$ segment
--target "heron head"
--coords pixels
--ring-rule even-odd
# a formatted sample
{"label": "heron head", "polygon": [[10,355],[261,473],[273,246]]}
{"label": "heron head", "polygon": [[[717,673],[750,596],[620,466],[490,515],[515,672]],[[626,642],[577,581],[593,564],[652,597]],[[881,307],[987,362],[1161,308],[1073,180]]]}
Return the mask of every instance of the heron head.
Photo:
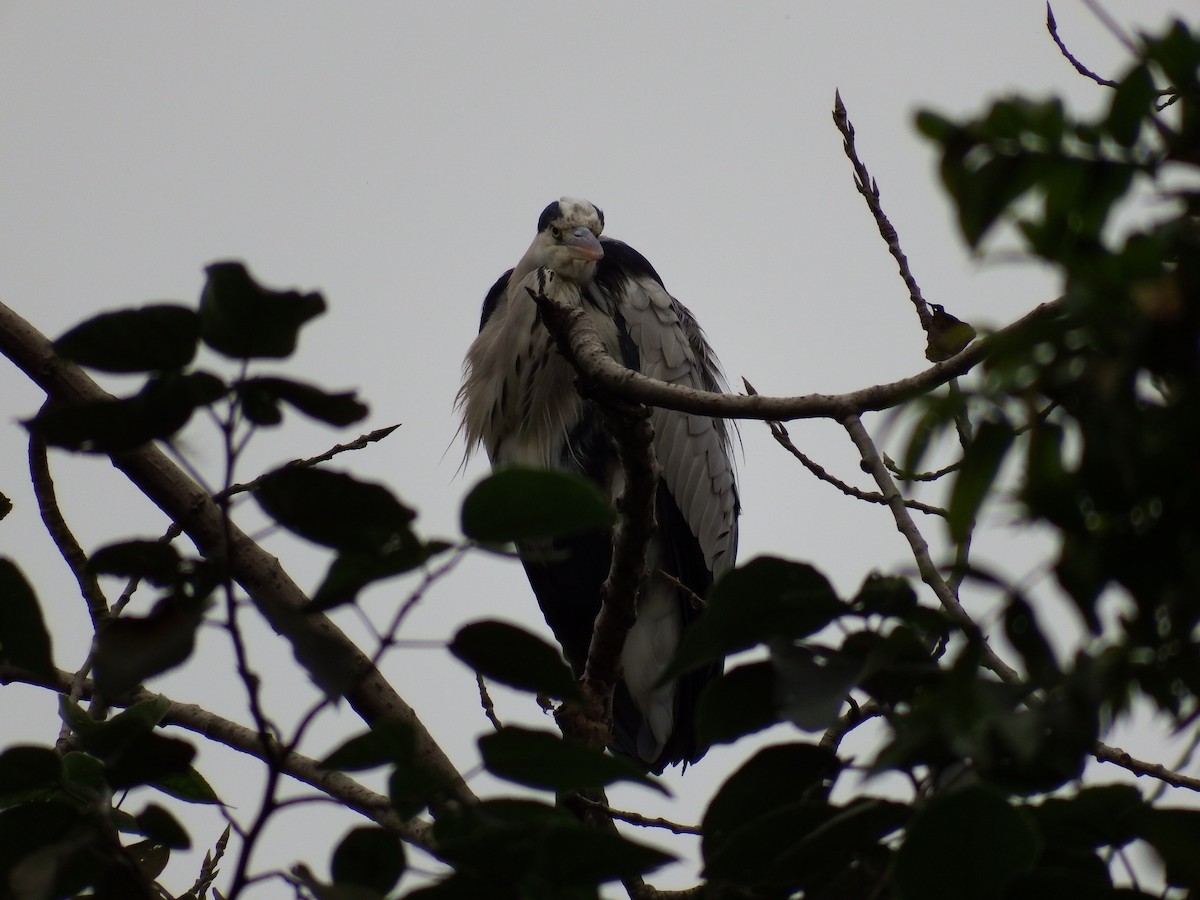
{"label": "heron head", "polygon": [[548,267],[564,278],[576,282],[587,281],[594,272],[595,263],[605,255],[599,239],[604,223],[603,211],[586,200],[564,197],[546,206],[539,219],[538,233],[530,250],[536,266]]}

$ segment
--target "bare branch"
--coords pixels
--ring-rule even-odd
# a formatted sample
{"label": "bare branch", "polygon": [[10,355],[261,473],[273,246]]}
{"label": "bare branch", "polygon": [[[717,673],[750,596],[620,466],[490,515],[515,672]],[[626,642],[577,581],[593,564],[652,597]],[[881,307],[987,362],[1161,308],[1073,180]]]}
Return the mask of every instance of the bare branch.
{"label": "bare branch", "polygon": [[878,186],[858,156],[855,144],[855,131],[839,93],[835,90],[835,103],[833,113],[833,121],[843,137],[843,149],[854,170],[856,188],[863,197],[891,254],[898,264],[900,274],[915,308],[924,331],[929,332],[932,320],[932,314],[912,273],[906,256],[900,246],[898,234],[883,210]]}
{"label": "bare branch", "polygon": [[[300,663],[313,672],[334,661],[351,676],[343,696],[368,724],[393,717],[412,725],[416,737],[418,762],[446,776],[449,795],[468,803],[477,798],[416,715],[353,642],[325,616],[310,612],[308,599],[275,558],[234,525],[226,542],[219,506],[156,447],[148,445],[133,451],[113,454],[112,461],[146,496],[176,522],[203,553],[213,558],[227,557],[234,577],[275,630],[289,640]],[[109,395],[80,368],[58,358],[44,336],[4,304],[0,302],[0,351],[54,400],[69,401],[108,399]]]}
{"label": "bare branch", "polygon": [[1022,318],[991,335],[976,341],[959,353],[905,379],[836,395],[814,394],[793,397],[747,396],[704,391],[661,382],[626,367],[610,356],[586,313],[554,298],[538,298],[544,311],[552,308],[562,317],[567,330],[563,351],[593,387],[634,402],[701,415],[738,419],[788,421],[800,419],[827,418],[840,421],[847,415],[887,409],[934,389],[967,372],[988,356],[995,344],[1018,330],[1061,313],[1064,307],[1062,299],[1041,304]]}
{"label": "bare branch", "polygon": [[495,713],[495,707],[482,674],[476,671],[476,680],[478,689],[480,696],[481,706],[484,711],[487,718],[497,732],[502,730],[502,725]]}
{"label": "bare branch", "polygon": [[610,806],[584,798],[584,802],[590,807],[600,810],[610,817],[640,827],[648,827],[665,829],[677,834],[702,835],[702,830],[697,826],[684,825],[672,822],[663,818],[650,818],[634,812],[614,809]]}
{"label": "bare branch", "polygon": [[1186,788],[1195,791],[1200,791],[1200,778],[1187,776],[1171,770],[1162,764],[1149,762],[1135,758],[1123,750],[1097,741],[1092,754],[1098,761],[1111,763],[1122,767],[1138,776],[1150,776],[1174,787]]}
{"label": "bare branch", "polygon": [[1110,88],[1117,88],[1116,82],[1103,78],[1088,68],[1072,54],[1058,34],[1057,23],[1050,4],[1048,2],[1046,8],[1047,15],[1046,20],[1046,26],[1051,37],[1062,55],[1075,69],[1078,73],[1100,85]]}
{"label": "bare branch", "polygon": [[[863,491],[838,479],[801,451],[793,444],[787,431],[781,422],[768,422],[772,435],[778,443],[787,450],[818,479],[830,484],[850,497],[872,503],[887,505],[887,500],[881,493]],[[902,501],[909,509],[945,518],[947,514],[944,509],[906,498]]]}
{"label": "bare branch", "polygon": [[965,633],[978,639],[982,643],[982,664],[1008,684],[1021,684],[1021,679],[1017,671],[1003,661],[988,645],[982,631],[966,611],[933,562],[926,542],[910,516],[897,488],[858,415],[846,416],[842,422],[865,464],[888,502],[898,529],[908,542],[923,581],[931,588],[945,610]]}
{"label": "bare branch", "polygon": [[[264,752],[262,737],[256,730],[224,718],[197,705],[177,702],[164,695],[141,689],[121,698],[120,706],[128,706],[148,700],[165,701],[168,705],[161,723],[179,727],[275,766],[284,773],[318,790],[377,823],[396,832],[407,841],[432,851],[433,844],[428,823],[416,819],[404,822],[396,814],[387,797],[371,791],[342,772],[321,768],[317,761],[290,750],[270,737],[271,759]],[[60,670],[54,679],[46,679],[13,666],[0,665],[0,683],[21,682],[65,693],[73,676]],[[83,685],[82,698],[91,699],[94,684],[88,678]]]}
{"label": "bare branch", "polygon": [[77,581],[82,596],[86,603],[94,631],[109,617],[109,606],[96,577],[87,567],[87,555],[72,533],[60,510],[49,466],[47,447],[44,441],[31,432],[28,447],[29,464],[34,492],[42,520],[52,540]]}

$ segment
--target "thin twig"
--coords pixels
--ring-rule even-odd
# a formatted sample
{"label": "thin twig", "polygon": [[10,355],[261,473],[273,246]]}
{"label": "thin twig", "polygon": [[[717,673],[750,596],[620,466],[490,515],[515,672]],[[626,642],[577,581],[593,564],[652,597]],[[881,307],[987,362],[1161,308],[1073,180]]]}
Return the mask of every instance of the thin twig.
{"label": "thin twig", "polygon": [[1098,742],[1093,749],[1093,755],[1098,761],[1111,763],[1122,767],[1138,776],[1150,776],[1174,787],[1186,788],[1193,791],[1200,791],[1200,778],[1184,775],[1170,769],[1159,763],[1154,763],[1138,759],[1121,749]]}
{"label": "thin twig", "polygon": [[94,573],[87,568],[88,557],[74,536],[61,512],[57,499],[54,482],[49,468],[47,444],[31,431],[28,446],[28,458],[33,488],[40,515],[50,537],[78,583],[81,594],[86,603],[94,631],[110,617],[109,605]]}
{"label": "thin twig", "polygon": [[822,418],[840,421],[846,414],[885,410],[930,391],[967,372],[987,358],[997,344],[1032,325],[1061,315],[1066,305],[1062,298],[1041,304],[1015,322],[973,343],[957,354],[910,377],[842,394],[812,394],[791,397],[749,396],[699,390],[660,381],[628,368],[610,356],[586,312],[552,297],[538,299],[545,309],[553,309],[554,315],[562,317],[566,331],[564,352],[594,389],[646,405],[713,417],[775,421]]}
{"label": "thin twig", "polygon": [[[328,795],[346,806],[399,834],[408,841],[430,850],[433,846],[428,824],[418,820],[402,821],[392,807],[389,799],[368,789],[342,772],[322,768],[318,762],[284,747],[271,739],[271,754],[284,773]],[[167,705],[161,723],[178,727],[265,762],[260,736],[257,731],[211,712],[196,704],[180,703],[166,696],[143,689],[138,689],[121,698],[120,707],[154,700]],[[0,665],[0,683],[19,682],[43,687],[56,692],[66,692],[73,675],[59,670],[53,678],[46,678],[12,666]],[[85,679],[82,693],[83,699],[92,699],[94,686],[90,679]]]}
{"label": "thin twig", "polygon": [[615,809],[608,805],[584,798],[583,802],[588,806],[604,813],[610,817],[637,826],[665,829],[677,834],[702,835],[702,830],[697,826],[685,825],[673,822],[663,818],[655,818],[647,817],[635,812]]}
{"label": "thin twig", "polygon": [[978,640],[982,649],[982,664],[1006,683],[1016,685],[1022,684],[1019,674],[999,657],[989,646],[982,631],[966,611],[933,562],[926,542],[911,517],[896,486],[858,415],[850,415],[843,419],[842,424],[857,448],[864,463],[887,499],[898,529],[908,542],[923,581],[931,588],[945,610],[964,632]]}
{"label": "thin twig", "polygon": [[[787,431],[782,423],[768,422],[772,435],[778,443],[787,450],[818,479],[830,484],[848,496],[867,502],[886,505],[888,500],[880,493],[863,491],[838,479],[801,451],[793,444]],[[909,509],[946,518],[947,513],[944,509],[926,504],[919,501],[904,498],[903,502]]]}
{"label": "thin twig", "polygon": [[924,331],[928,332],[932,322],[932,314],[912,273],[906,256],[900,246],[898,235],[882,208],[878,185],[859,158],[855,145],[855,131],[839,93],[835,90],[835,103],[833,113],[833,121],[843,137],[843,149],[853,168],[856,188],[865,200],[876,222],[879,231],[898,266],[900,274],[906,286]]}
{"label": "thin twig", "polygon": [[495,707],[482,674],[476,671],[476,680],[480,698],[481,706],[485,713],[485,715],[496,731],[501,731],[503,727],[495,712]]}
{"label": "thin twig", "polygon": [[1072,54],[1058,34],[1057,23],[1050,4],[1046,4],[1046,25],[1050,35],[1063,57],[1074,67],[1077,72],[1098,84],[1105,87],[1114,88],[1118,86],[1116,82],[1104,78],[1088,68]]}
{"label": "thin twig", "polygon": [[903,469],[887,454],[881,452],[881,457],[889,471],[898,479],[905,482],[931,482],[936,481],[958,470],[961,466],[961,459],[947,466],[937,470],[922,472],[909,472]]}

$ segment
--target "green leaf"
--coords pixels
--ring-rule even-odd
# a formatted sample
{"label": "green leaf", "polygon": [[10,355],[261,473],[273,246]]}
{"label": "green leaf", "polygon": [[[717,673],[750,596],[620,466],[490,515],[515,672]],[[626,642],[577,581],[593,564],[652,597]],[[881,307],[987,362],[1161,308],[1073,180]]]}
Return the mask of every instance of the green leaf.
{"label": "green leaf", "polygon": [[287,403],[311,418],[335,426],[347,426],[364,418],[368,412],[367,406],[360,402],[354,392],[331,394],[311,385],[283,378],[263,376],[247,379],[236,386],[248,418],[257,424],[268,425],[278,424],[283,418],[279,410],[279,402]]}
{"label": "green leaf", "polygon": [[414,540],[409,527],[417,513],[398,501],[389,489],[381,485],[360,481],[347,474],[323,469],[295,466],[280,468],[262,477],[254,494],[258,503],[271,518],[298,535],[316,543],[339,550],[360,551],[372,554],[385,554]]}
{"label": "green leaf", "polygon": [[688,671],[718,660],[729,654],[772,640],[795,640],[817,631],[848,611],[837,597],[827,579],[812,566],[771,557],[759,557],[725,575],[710,591],[705,611],[685,632],[680,647],[661,679],[661,684]]}
{"label": "green leaf", "polygon": [[1022,598],[1014,595],[1008,598],[1004,616],[1005,633],[1013,647],[1020,653],[1032,684],[1047,689],[1057,683],[1061,676],[1053,648],[1043,633],[1029,604]]}
{"label": "green leaf", "polygon": [[816,652],[806,647],[775,643],[771,649],[771,661],[775,669],[775,699],[780,716],[805,731],[823,731],[834,723],[851,690],[858,681],[864,667],[862,662],[838,653]]}
{"label": "green leaf", "polygon": [[724,673],[708,683],[700,695],[697,716],[697,736],[702,745],[731,742],[741,737],[767,728],[779,721],[775,701],[775,670],[770,662],[759,662],[738,667]]}
{"label": "green leaf", "polygon": [[321,768],[345,771],[362,771],[390,763],[405,763],[412,759],[415,751],[415,736],[411,725],[397,719],[386,719],[375,723],[370,730],[346,741],[321,761]]}
{"label": "green leaf", "polygon": [[325,301],[319,293],[282,292],[265,289],[255,282],[243,264],[236,262],[221,262],[207,266],[207,282],[200,299],[201,336],[207,345],[226,356],[234,359],[257,358],[286,358],[294,352],[300,328],[311,319],[325,311]]}
{"label": "green leaf", "polygon": [[202,804],[218,804],[222,802],[215,791],[198,770],[190,766],[184,769],[163,774],[149,782],[150,786],[168,795],[189,803]]}
{"label": "green leaf", "polygon": [[152,440],[170,437],[185,426],[197,408],[211,404],[224,395],[227,389],[221,379],[205,372],[191,372],[183,375],[171,373],[151,378],[137,395],[122,399],[106,399],[46,407],[24,425],[49,445],[72,450],[101,453],[111,453],[132,450]]}
{"label": "green leaf", "polygon": [[0,662],[22,668],[39,677],[57,679],[57,671],[53,662],[50,638],[34,591],[16,565],[8,559],[0,558],[0,626]]}
{"label": "green leaf", "polygon": [[0,752],[0,808],[13,805],[26,799],[40,798],[50,790],[59,786],[62,775],[63,764],[59,755],[48,747],[17,745]]}
{"label": "green leaf", "polygon": [[1015,435],[1010,424],[986,420],[979,427],[970,445],[965,453],[951,492],[947,521],[951,537],[957,542],[965,540],[972,530],[977,514],[990,490]]}
{"label": "green leaf", "polygon": [[107,781],[115,789],[153,784],[168,776],[188,771],[196,752],[192,745],[184,741],[157,734],[151,734],[132,742],[105,760]]}
{"label": "green leaf", "polygon": [[351,830],[335,849],[331,864],[331,872],[335,885],[359,885],[383,894],[389,892],[399,880],[405,869],[405,856],[403,847],[396,833],[380,827],[363,826]]}
{"label": "green leaf", "polygon": [[852,607],[865,615],[875,615],[903,617],[918,607],[918,602],[916,594],[907,578],[899,576],[886,576],[873,572],[868,575],[851,603]]}
{"label": "green leaf", "polygon": [[1131,147],[1137,142],[1144,121],[1154,116],[1154,104],[1157,93],[1149,67],[1144,63],[1139,63],[1125,76],[1114,91],[1105,126],[1114,139],[1124,147]]}
{"label": "green leaf", "polygon": [[651,787],[665,794],[667,790],[657,781],[645,775],[641,767],[626,759],[606,754],[602,751],[577,742],[562,739],[557,734],[514,727],[505,727],[479,739],[479,748],[486,768],[499,777],[527,786],[565,792],[570,792],[600,787],[618,781],[630,781]]}
{"label": "green leaf", "polygon": [[181,558],[173,545],[159,541],[131,540],[105,546],[95,551],[88,560],[87,568],[96,575],[111,575],[128,578],[138,578],[160,587],[170,586],[178,583],[181,577]]}
{"label": "green leaf", "polygon": [[149,804],[140,815],[136,816],[136,822],[142,834],[158,845],[175,849],[189,849],[191,845],[190,837],[187,832],[167,810],[155,804]]}
{"label": "green leaf", "polygon": [[460,629],[449,646],[450,652],[481,675],[516,688],[541,693],[559,699],[579,697],[578,685],[558,649],[522,628],[498,621],[482,621],[470,624]]}
{"label": "green leaf", "polygon": [[195,633],[203,617],[205,599],[175,594],[162,598],[146,617],[123,616],[107,621],[97,633],[94,666],[96,689],[107,698],[117,699],[146,679],[175,667],[188,659],[194,647]]}
{"label": "green leaf", "polygon": [[[84,855],[98,837],[96,826],[90,816],[74,805],[58,802],[21,805],[0,811],[0,881],[6,888],[23,877],[19,867],[24,867],[24,877],[31,877],[53,889],[52,897],[73,896],[89,884],[94,873],[94,866],[82,867],[73,864],[72,856]],[[72,835],[73,841],[64,841],[66,835]]]}
{"label": "green leaf", "polygon": [[[624,839],[616,833],[586,827],[564,811],[541,803],[524,800],[501,799],[454,807],[437,816],[433,832],[441,856],[457,868],[457,884],[450,885],[448,893],[434,892],[433,897],[500,897],[595,898],[595,885],[617,878],[627,878],[656,868],[674,859],[658,850]],[[459,888],[475,890],[462,896],[456,892]]]}
{"label": "green leaf", "polygon": [[[706,863],[714,858],[730,838],[754,819],[780,807],[800,804],[816,790],[823,792],[839,773],[840,763],[835,754],[816,745],[803,743],[791,743],[765,747],[759,751],[726,780],[710,802],[702,820],[702,851]],[[819,806],[823,793],[816,798]]]}
{"label": "green leaf", "polygon": [[1123,847],[1137,837],[1136,823],[1139,812],[1147,806],[1137,788],[1131,785],[1109,784],[1082,788],[1073,796],[1061,798],[1049,798],[1037,805],[1027,807],[1047,845],[1059,851],[1089,852],[1105,847]]}
{"label": "green leaf", "polygon": [[54,342],[55,352],[60,356],[81,365],[107,372],[128,373],[181,369],[190,364],[195,355],[200,333],[200,319],[195,311],[179,305],[169,304],[155,304],[98,315],[76,326]]}
{"label": "green leaf", "polygon": [[988,900],[1004,898],[1006,886],[1019,875],[1032,869],[1039,850],[1039,839],[1027,815],[1009,804],[1008,799],[993,788],[973,786],[939,795],[918,811],[910,825],[897,859],[896,882],[903,896],[925,900],[961,900],[966,897]]}
{"label": "green leaf", "polygon": [[[128,855],[132,858],[141,874],[148,880],[157,879],[168,863],[170,858],[170,848],[152,840],[144,840],[129,845],[126,849]],[[106,897],[107,892],[103,888],[96,894],[96,900]]]}
{"label": "green leaf", "polygon": [[423,542],[414,534],[410,532],[398,535],[396,541],[386,551],[378,553],[347,550],[339,553],[331,563],[321,584],[313,595],[311,610],[324,611],[356,600],[359,592],[372,583],[411,571],[423,565],[430,559],[452,548],[452,543],[435,540]]}
{"label": "green leaf", "polygon": [[1165,866],[1167,884],[1194,889],[1200,888],[1200,857],[1194,851],[1200,841],[1200,810],[1177,808],[1156,808],[1147,806],[1133,814],[1137,834],[1153,847]]}
{"label": "green leaf", "polygon": [[563,471],[529,469],[513,467],[499,470],[476,485],[464,500],[461,520],[464,534],[477,541],[493,543],[551,538],[610,528],[615,523],[615,513],[609,501],[593,483],[583,478]]}

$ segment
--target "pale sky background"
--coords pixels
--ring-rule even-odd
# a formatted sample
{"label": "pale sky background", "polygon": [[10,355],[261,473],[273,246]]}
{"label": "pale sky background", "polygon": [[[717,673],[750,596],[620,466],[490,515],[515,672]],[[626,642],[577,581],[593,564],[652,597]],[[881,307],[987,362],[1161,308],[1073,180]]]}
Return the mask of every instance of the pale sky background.
{"label": "pale sky background", "polygon": [[[563,194],[587,197],[605,209],[608,233],[639,248],[705,328],[735,386],[744,375],[764,394],[839,393],[922,370],[923,339],[900,278],[853,183],[829,112],[838,87],[925,296],[982,329],[1002,325],[1057,293],[1053,274],[1031,263],[972,258],[962,247],[937,181],[933,152],[911,126],[918,107],[967,114],[998,93],[1063,94],[1079,112],[1103,108],[1108,94],[1075,74],[1047,37],[1043,2],[793,3],[70,3],[0,1],[0,298],[52,337],[96,311],[166,299],[195,303],[207,262],[238,257],[267,285],[322,290],[331,309],[308,328],[286,374],[336,389],[356,388],[372,408],[366,424],[341,433],[294,419],[255,442],[239,478],[395,422],[403,426],[381,445],[338,459],[337,467],[386,484],[418,510],[424,535],[457,536],[458,502],[485,468],[477,457],[463,471],[452,403],[485,290],[529,245],[540,209]],[[846,594],[872,569],[911,571],[912,561],[886,510],[849,500],[809,476],[774,444],[763,424],[743,424],[741,560],[768,553],[814,562]],[[27,482],[23,418],[35,412],[42,398],[9,363],[0,363],[0,488],[17,507],[0,525],[0,553],[15,558],[39,590],[61,667],[76,668],[88,650],[85,609],[41,526]],[[439,649],[400,649],[383,668],[479,793],[509,791],[479,773],[474,737],[487,731],[471,673]],[[442,642],[462,624],[489,615],[544,629],[519,565],[479,554],[431,589],[400,637]],[[63,509],[86,550],[126,537],[161,534],[164,519],[101,458],[53,456]],[[282,813],[261,846],[256,871],[304,860],[324,876],[331,847],[355,819],[323,804]],[[208,628],[191,663],[149,687],[248,722],[223,633]],[[673,802],[638,788],[613,792],[615,804],[695,823],[713,790],[762,740],[714,750],[684,777],[668,775]],[[272,712],[286,723],[313,698],[283,642],[255,622],[252,650]],[[1047,543],[997,507],[973,557],[1018,578],[1037,570]],[[58,726],[53,696],[12,685],[0,690],[0,744],[54,741]],[[1125,68],[1125,51],[1079,0],[1056,3],[1060,32],[1079,57],[1110,78]],[[199,767],[245,822],[258,809],[257,767],[200,740]],[[791,427],[796,444],[843,478],[870,488],[840,427],[802,422]],[[181,892],[224,825],[216,811],[182,809],[198,852],[174,859],[165,880]],[[316,586],[326,556],[275,532],[266,540],[303,587]],[[1158,28],[1174,5],[1156,0],[1110,0],[1105,7],[1123,26]],[[303,750],[318,756],[363,726],[347,711],[325,715]],[[222,464],[208,423],[199,417],[184,440],[191,461],[215,479]],[[382,621],[416,584],[408,578],[370,590],[361,605]],[[551,727],[526,697],[495,690],[502,719]],[[1132,752],[1172,761],[1155,735],[1127,726],[1114,738]],[[694,884],[694,862],[652,876],[660,888]],[[640,832],[685,857],[697,851],[691,840]],[[944,529],[922,520],[937,559],[945,559]],[[989,597],[968,591],[965,603],[987,621]],[[286,895],[278,881],[251,892],[266,898]],[[767,740],[801,738],[780,727]]]}

